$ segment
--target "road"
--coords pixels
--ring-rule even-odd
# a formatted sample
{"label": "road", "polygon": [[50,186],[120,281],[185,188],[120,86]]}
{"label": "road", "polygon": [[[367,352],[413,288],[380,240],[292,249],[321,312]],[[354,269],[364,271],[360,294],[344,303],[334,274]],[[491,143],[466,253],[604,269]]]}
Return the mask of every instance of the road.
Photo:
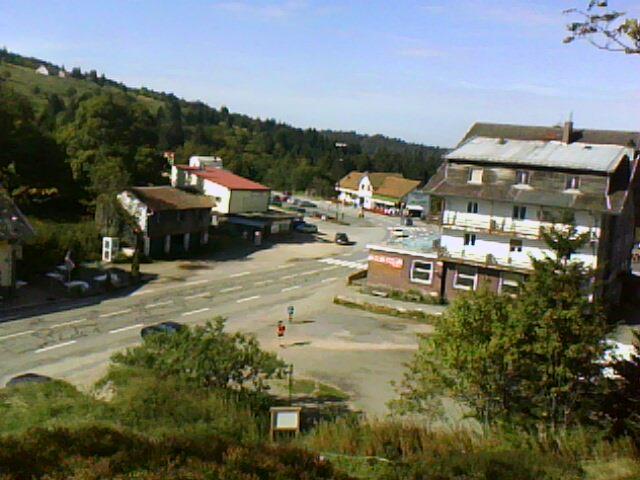
{"label": "road", "polygon": [[[161,321],[172,320],[190,325],[201,324],[218,315],[227,317],[227,328],[255,333],[262,345],[295,365],[296,373],[336,384],[351,393],[357,406],[376,414],[384,413],[384,402],[392,396],[389,380],[398,378],[402,363],[407,361],[416,347],[415,333],[426,330],[424,325],[349,310],[331,304],[333,296],[344,291],[346,276],[366,266],[366,243],[382,239],[387,233],[383,227],[397,224],[397,219],[374,218],[375,227],[350,227],[318,222],[324,235],[331,238],[336,230],[345,231],[358,242],[353,247],[339,247],[333,244],[319,243],[280,245],[274,249],[256,252],[253,257],[216,264],[212,270],[182,270],[180,275],[165,271],[176,264],[151,265],[165,272],[159,279],[133,294],[61,312],[39,315],[0,324],[0,385],[16,374],[33,371],[88,387],[106,371],[110,354],[139,343],[141,327]],[[276,320],[285,320],[288,305],[296,306],[295,323],[289,325],[283,349],[275,339]]]}

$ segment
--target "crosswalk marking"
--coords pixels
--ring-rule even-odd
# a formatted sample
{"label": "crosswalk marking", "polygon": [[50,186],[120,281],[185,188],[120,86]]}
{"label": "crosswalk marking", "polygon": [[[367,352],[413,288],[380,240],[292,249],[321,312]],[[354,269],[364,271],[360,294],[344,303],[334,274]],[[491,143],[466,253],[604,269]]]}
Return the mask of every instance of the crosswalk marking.
{"label": "crosswalk marking", "polygon": [[367,261],[351,261],[330,257],[328,258],[320,259],[319,262],[324,263],[331,265],[354,269],[358,269],[359,270],[367,267]]}

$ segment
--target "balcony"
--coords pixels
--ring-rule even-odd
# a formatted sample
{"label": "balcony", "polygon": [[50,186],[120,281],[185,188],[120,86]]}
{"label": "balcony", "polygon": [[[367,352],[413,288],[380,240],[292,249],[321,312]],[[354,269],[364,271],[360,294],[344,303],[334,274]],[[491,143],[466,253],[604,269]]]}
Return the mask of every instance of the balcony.
{"label": "balcony", "polygon": [[523,270],[528,271],[532,270],[532,262],[528,256],[518,255],[497,256],[493,254],[489,254],[466,249],[454,250],[450,250],[442,247],[439,251],[441,258],[487,267],[494,267],[510,269],[521,271]]}
{"label": "balcony", "polygon": [[[479,232],[512,237],[517,237],[535,239],[541,239],[543,231],[555,225],[551,222],[536,220],[522,220],[505,217],[495,217],[487,215],[450,211],[445,211],[435,223],[447,228],[475,232]],[[580,231],[588,230],[594,240],[598,237],[598,232],[596,228],[592,227],[579,227]]]}

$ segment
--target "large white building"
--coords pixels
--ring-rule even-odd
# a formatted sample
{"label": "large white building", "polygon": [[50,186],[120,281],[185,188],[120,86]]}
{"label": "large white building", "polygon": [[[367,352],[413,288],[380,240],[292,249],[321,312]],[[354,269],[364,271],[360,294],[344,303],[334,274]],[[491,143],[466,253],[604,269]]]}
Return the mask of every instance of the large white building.
{"label": "large white building", "polygon": [[[570,260],[582,262],[595,270],[601,293],[614,302],[619,300],[624,275],[630,273],[630,261],[634,238],[638,197],[638,149],[640,133],[591,130],[574,130],[571,121],[561,127],[544,128],[511,125],[475,124],[458,146],[445,157],[445,162],[424,189],[442,206],[438,218],[440,238],[431,249],[432,262],[420,262],[420,268],[429,270],[429,283],[419,282],[413,287],[450,298],[461,292],[485,287],[498,292],[513,292],[532,269],[532,259],[554,255],[541,234],[568,215],[579,233],[588,233],[589,240]],[[374,265],[374,280],[383,283],[383,276],[376,274]]]}

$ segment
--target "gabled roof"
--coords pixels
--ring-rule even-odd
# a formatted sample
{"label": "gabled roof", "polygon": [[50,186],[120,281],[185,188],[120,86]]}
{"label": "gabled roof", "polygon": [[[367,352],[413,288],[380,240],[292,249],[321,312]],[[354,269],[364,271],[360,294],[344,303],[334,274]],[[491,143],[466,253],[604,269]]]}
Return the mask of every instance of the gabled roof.
{"label": "gabled roof", "polygon": [[231,190],[271,191],[270,188],[226,170],[218,168],[205,168],[189,167],[180,165],[182,166],[176,166],[180,169],[188,171],[197,176],[206,180],[223,186]]}
{"label": "gabled roof", "polygon": [[35,233],[32,227],[26,218],[11,199],[7,191],[0,186],[0,240],[5,241],[24,241],[33,237]]}
{"label": "gabled roof", "polygon": [[345,176],[339,180],[338,185],[341,188],[351,190],[358,190],[359,184],[365,174],[364,172],[352,171]]}
{"label": "gabled roof", "polygon": [[407,195],[418,187],[421,182],[416,180],[405,179],[401,177],[391,176],[387,176],[384,180],[381,186],[374,191],[374,196],[382,196],[400,199]]}
{"label": "gabled roof", "polygon": [[[562,141],[563,127],[559,126],[552,127],[530,126],[507,124],[486,123],[478,122],[473,125],[460,142],[459,146],[470,139],[476,137],[500,138],[518,140]],[[591,144],[606,145],[615,145],[627,147],[640,148],[640,132],[585,129],[573,129],[571,141]]]}
{"label": "gabled roof", "polygon": [[371,183],[374,190],[380,188],[385,182],[389,177],[402,178],[402,174],[395,172],[373,172],[367,174],[368,178]]}
{"label": "gabled roof", "polygon": [[177,210],[206,209],[210,209],[215,206],[215,201],[211,197],[189,193],[179,189],[168,186],[156,186],[152,187],[133,187],[128,190],[151,209],[155,212]]}
{"label": "gabled roof", "polygon": [[485,163],[531,166],[562,169],[586,170],[598,172],[612,172],[623,157],[633,158],[634,152],[632,148],[615,145],[590,144],[575,142],[567,144],[559,141],[523,140],[516,140],[500,138],[475,137],[470,139],[444,157],[449,160],[477,161]]}

